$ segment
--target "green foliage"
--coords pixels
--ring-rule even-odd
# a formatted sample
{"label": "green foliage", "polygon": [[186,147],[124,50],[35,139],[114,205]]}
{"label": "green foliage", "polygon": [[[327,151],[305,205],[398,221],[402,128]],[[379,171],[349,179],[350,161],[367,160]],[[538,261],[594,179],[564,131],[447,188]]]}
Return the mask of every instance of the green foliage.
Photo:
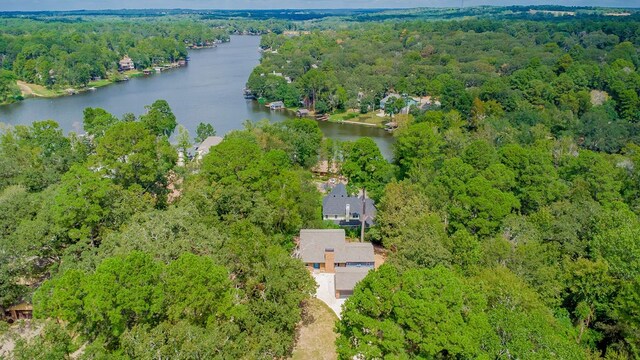
{"label": "green foliage", "polygon": [[506,270],[498,268],[485,270],[477,278],[486,297],[487,304],[486,313],[489,322],[499,340],[494,346],[493,353],[496,357],[502,354],[508,353],[515,357],[538,359],[554,358],[571,359],[587,359],[585,351],[578,346],[572,337],[571,328],[565,324],[559,319],[555,319],[551,311],[543,305],[536,293],[530,289],[518,278]]}
{"label": "green foliage", "polygon": [[13,102],[21,99],[21,94],[19,89],[16,83],[16,78],[14,73],[10,71],[4,69],[0,69],[0,104],[5,104]]}
{"label": "green foliage", "polygon": [[163,277],[167,300],[169,319],[173,321],[185,320],[192,324],[203,326],[216,320],[216,317],[228,317],[232,301],[232,289],[228,274],[225,268],[217,265],[209,258],[199,257],[190,253],[186,253],[168,266]]}
{"label": "green foliage", "polygon": [[[210,44],[216,39],[225,40],[229,38],[225,30],[211,27],[206,24],[180,21],[149,20],[142,22],[124,18],[116,20],[110,17],[101,19],[92,17],[90,21],[78,21],[77,17],[69,18],[58,17],[42,21],[34,19],[2,19],[2,27],[6,30],[0,41],[3,50],[3,67],[12,71],[18,79],[49,87],[63,88],[71,86],[86,86],[92,78],[118,78],[118,62],[124,55],[129,55],[138,69],[175,62],[188,56],[186,46]],[[8,90],[4,81],[0,80],[4,84],[0,93],[0,103],[5,102],[2,97],[15,96],[15,79]],[[11,72],[5,72],[1,78],[13,76]]]}
{"label": "green foliage", "polygon": [[339,338],[337,342],[339,357],[345,359],[360,354],[368,358],[388,357],[405,358],[415,357],[436,358],[447,356],[466,358],[489,357],[485,348],[491,348],[496,339],[483,311],[486,306],[486,301],[481,294],[450,271],[438,266],[433,269],[409,270],[401,274],[392,267],[386,265],[365,278],[357,287],[353,296],[346,302],[342,318],[338,325]]}
{"label": "green foliage", "polygon": [[87,154],[85,146],[76,137],[65,137],[58,124],[53,121],[47,121],[35,122],[30,126],[19,125],[12,129],[6,129],[0,136],[0,150],[1,154],[0,167],[0,188],[14,184],[22,184],[32,191],[39,191],[58,181],[63,173],[67,171],[73,163],[84,161]]}
{"label": "green foliage", "polygon": [[216,135],[216,131],[212,125],[208,123],[201,123],[203,122],[199,123],[196,129],[196,136],[193,140],[197,143],[200,143],[206,139],[207,137],[214,136]]}
{"label": "green foliage", "polygon": [[46,322],[41,332],[30,339],[18,339],[15,344],[11,359],[19,360],[42,359],[67,359],[77,348],[67,330],[64,326],[53,322]]}
{"label": "green foliage", "polygon": [[[229,136],[219,145],[211,149],[210,153],[203,159],[201,170],[207,181],[213,185],[210,196],[216,199],[214,208],[208,210],[214,212],[223,220],[251,219],[254,224],[259,224],[266,232],[283,231],[287,233],[294,233],[304,224],[319,220],[319,194],[309,180],[309,174],[294,168],[287,154],[281,150],[272,150],[265,152],[259,147],[254,136],[249,133],[239,134],[235,136]],[[316,154],[319,150],[306,147]]]}
{"label": "green foliage", "polygon": [[161,193],[165,191],[162,186],[166,183],[167,171],[172,168],[176,161],[177,155],[165,137],[158,138],[140,122],[119,122],[110,128],[98,141],[96,149],[96,154],[92,161],[104,175],[111,177],[115,183],[126,188],[137,185],[152,193]]}
{"label": "green foliage", "polygon": [[183,156],[187,156],[187,151],[191,148],[193,144],[191,142],[191,137],[188,131],[184,126],[180,125],[178,127],[177,144],[177,148],[182,152]]}
{"label": "green foliage", "polygon": [[113,125],[118,121],[118,119],[104,110],[100,108],[86,108],[83,113],[84,115],[83,125],[85,130],[87,134],[91,135],[97,138],[103,136],[106,131]]}
{"label": "green foliage", "polygon": [[144,107],[148,112],[140,117],[140,120],[154,135],[159,136],[163,135],[169,138],[177,126],[176,118],[169,105],[165,100],[156,100],[152,105]]}
{"label": "green foliage", "polygon": [[359,139],[351,144],[346,152],[345,160],[342,168],[342,172],[349,180],[349,185],[353,191],[362,189],[368,192],[370,197],[375,200],[379,200],[382,194],[385,184],[391,180],[393,175],[391,165],[382,156],[378,147],[372,139],[365,137]]}

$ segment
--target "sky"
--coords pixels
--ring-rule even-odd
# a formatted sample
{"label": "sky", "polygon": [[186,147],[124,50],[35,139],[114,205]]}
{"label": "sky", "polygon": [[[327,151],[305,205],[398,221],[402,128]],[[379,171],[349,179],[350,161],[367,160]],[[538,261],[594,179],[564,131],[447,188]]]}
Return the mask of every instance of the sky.
{"label": "sky", "polygon": [[425,7],[458,7],[464,1],[464,6],[491,5],[543,5],[547,4],[573,6],[632,7],[636,8],[640,7],[640,0],[484,0],[349,0],[345,1],[331,0],[152,0],[14,0],[0,0],[0,11],[62,10],[97,9],[154,8],[213,9],[312,9],[335,8],[402,8]]}

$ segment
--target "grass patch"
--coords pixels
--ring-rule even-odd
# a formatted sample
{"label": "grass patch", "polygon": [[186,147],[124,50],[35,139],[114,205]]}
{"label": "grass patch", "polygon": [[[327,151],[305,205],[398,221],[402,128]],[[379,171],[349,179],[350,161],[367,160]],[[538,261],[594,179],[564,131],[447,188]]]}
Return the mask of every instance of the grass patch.
{"label": "grass patch", "polygon": [[329,121],[338,122],[348,121],[349,122],[369,124],[373,125],[382,126],[386,122],[390,121],[390,117],[379,117],[376,112],[370,112],[365,114],[361,114],[356,112],[347,112],[345,113],[333,114],[329,116]]}
{"label": "grass patch", "polygon": [[303,316],[303,323],[298,332],[299,336],[291,357],[292,360],[320,359],[325,360],[332,360],[337,359],[337,353],[335,347],[335,342],[337,335],[334,331],[335,322],[338,320],[336,315],[328,306],[318,299],[312,297],[305,306],[306,316]]}
{"label": "grass patch", "polygon": [[88,87],[97,87],[95,88],[103,87],[112,83],[114,82],[108,79],[101,79],[103,80],[92,81],[88,83]]}
{"label": "grass patch", "polygon": [[43,86],[35,84],[26,83],[22,81],[18,81],[17,83],[24,97],[34,96],[39,97],[56,97],[64,95],[66,93],[62,90],[55,90],[49,89]]}

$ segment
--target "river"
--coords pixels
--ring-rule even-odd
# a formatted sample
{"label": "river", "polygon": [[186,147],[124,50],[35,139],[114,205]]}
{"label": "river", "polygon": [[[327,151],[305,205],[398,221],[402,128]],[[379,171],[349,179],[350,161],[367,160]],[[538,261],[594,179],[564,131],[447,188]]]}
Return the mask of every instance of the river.
{"label": "river", "polygon": [[[244,36],[232,36],[231,42],[220,45],[216,48],[190,51],[191,60],[188,66],[145,77],[134,78],[129,81],[110,85],[91,92],[51,99],[30,99],[6,106],[0,107],[0,122],[11,124],[29,124],[35,121],[50,119],[57,121],[65,131],[82,132],[83,109],[87,107],[100,107],[117,116],[127,113],[142,114],[145,106],[159,99],[167,100],[180,123],[193,134],[198,123],[207,122],[213,124],[219,135],[242,128],[242,123],[248,119],[255,121],[266,118],[272,121],[280,121],[290,116],[284,111],[271,111],[252,101],[243,99],[242,93],[245,83],[254,67],[259,64],[260,55],[259,50],[260,37]],[[393,137],[381,129],[355,125],[319,122],[320,127],[326,137],[342,140],[354,140],[363,136],[372,137],[388,160],[392,157],[392,149]]]}

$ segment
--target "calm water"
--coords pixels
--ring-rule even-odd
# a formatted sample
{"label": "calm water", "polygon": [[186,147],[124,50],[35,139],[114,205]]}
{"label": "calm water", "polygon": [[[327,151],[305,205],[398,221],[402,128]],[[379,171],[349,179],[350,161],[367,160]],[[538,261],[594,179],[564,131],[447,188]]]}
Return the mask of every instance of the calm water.
{"label": "calm water", "polygon": [[[232,41],[213,49],[198,50],[190,52],[191,62],[187,67],[168,71],[158,75],[132,79],[129,81],[110,85],[92,92],[53,99],[32,99],[0,108],[0,122],[11,124],[27,124],[39,120],[52,119],[58,122],[67,131],[82,132],[82,112],[85,107],[100,107],[118,116],[129,112],[137,115],[145,112],[143,107],[159,99],[167,100],[178,119],[193,135],[198,122],[209,122],[213,124],[219,135],[242,128],[242,122],[248,119],[255,121],[266,118],[276,122],[286,119],[288,115],[283,111],[271,111],[243,98],[242,90],[253,68],[259,63],[260,55],[258,51],[260,37],[232,36]],[[385,157],[390,158],[393,137],[380,129],[354,125],[321,122],[319,124],[326,137],[344,140],[352,140],[365,136],[373,138],[379,146]]]}

